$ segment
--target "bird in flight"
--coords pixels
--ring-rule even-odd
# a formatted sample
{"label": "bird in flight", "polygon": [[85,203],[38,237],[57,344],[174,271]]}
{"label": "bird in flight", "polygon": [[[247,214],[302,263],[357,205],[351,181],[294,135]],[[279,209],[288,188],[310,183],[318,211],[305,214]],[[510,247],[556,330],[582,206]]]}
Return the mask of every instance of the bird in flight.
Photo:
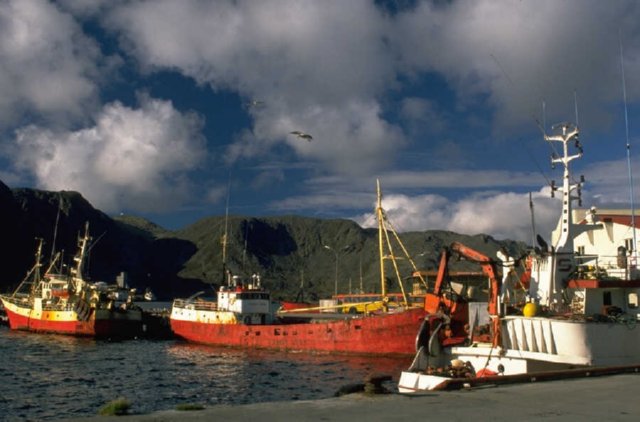
{"label": "bird in flight", "polygon": [[265,106],[264,105],[264,102],[259,100],[254,99],[247,102],[246,105],[248,108]]}
{"label": "bird in flight", "polygon": [[302,139],[309,141],[311,141],[313,138],[310,134],[299,131],[293,131],[289,133],[295,135],[299,138]]}

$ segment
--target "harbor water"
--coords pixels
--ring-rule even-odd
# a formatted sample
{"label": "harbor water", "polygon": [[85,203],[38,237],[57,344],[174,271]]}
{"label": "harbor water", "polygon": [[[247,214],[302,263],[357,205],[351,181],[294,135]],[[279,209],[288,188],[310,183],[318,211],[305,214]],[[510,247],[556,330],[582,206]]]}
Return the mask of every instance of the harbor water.
{"label": "harbor water", "polygon": [[[109,401],[123,397],[131,402],[131,413],[146,413],[158,410],[172,409],[181,404],[200,404],[206,406],[221,404],[241,404],[276,401],[290,401],[333,397],[339,389],[350,384],[361,383],[366,376],[374,373],[391,375],[396,383],[400,372],[410,364],[410,359],[358,357],[217,348],[190,344],[176,340],[133,340],[114,342],[57,335],[44,335],[9,330],[7,326],[0,326],[0,420],[13,421],[43,421],[96,415],[99,409]],[[388,388],[395,388],[395,383],[390,381]]]}

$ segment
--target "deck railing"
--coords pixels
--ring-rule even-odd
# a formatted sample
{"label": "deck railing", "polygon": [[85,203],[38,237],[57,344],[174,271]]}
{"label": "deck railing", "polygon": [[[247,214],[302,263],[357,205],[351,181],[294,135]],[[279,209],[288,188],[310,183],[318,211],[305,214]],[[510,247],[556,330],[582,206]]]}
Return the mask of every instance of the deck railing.
{"label": "deck railing", "polygon": [[217,310],[217,303],[215,302],[198,299],[193,300],[179,299],[175,299],[173,303],[174,307],[197,310],[208,310],[213,311]]}
{"label": "deck railing", "polygon": [[640,279],[640,272],[637,266],[636,257],[632,256],[604,255],[576,255],[577,272],[579,277],[588,279],[603,278],[629,279]]}

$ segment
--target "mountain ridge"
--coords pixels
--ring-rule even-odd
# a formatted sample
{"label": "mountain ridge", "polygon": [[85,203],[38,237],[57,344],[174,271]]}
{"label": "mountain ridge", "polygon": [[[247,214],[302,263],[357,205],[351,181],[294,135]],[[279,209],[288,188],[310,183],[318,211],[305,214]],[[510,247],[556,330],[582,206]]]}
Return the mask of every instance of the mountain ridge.
{"label": "mountain ridge", "polygon": [[[363,228],[353,221],[345,219],[328,219],[291,215],[260,217],[234,215],[205,217],[178,230],[169,230],[143,218],[134,216],[120,216],[113,218],[95,208],[78,192],[67,191],[53,192],[24,188],[10,189],[0,181],[0,226],[11,245],[4,277],[0,282],[0,291],[9,292],[17,286],[33,263],[36,237],[45,239],[45,259],[50,250],[64,251],[66,263],[75,254],[77,237],[87,221],[94,242],[88,267],[88,278],[112,283],[121,272],[127,273],[130,286],[142,291],[150,287],[158,297],[167,299],[190,295],[196,291],[213,289],[223,281],[222,240],[227,225],[226,269],[238,274],[260,274],[264,285],[272,291],[275,298],[293,300],[303,289],[307,297],[313,299],[327,297],[333,294],[337,282],[339,293],[345,293],[361,287],[367,291],[380,291],[378,229]],[[518,256],[527,248],[523,243],[507,240],[499,241],[486,234],[464,235],[442,230],[397,233],[420,269],[436,269],[441,249],[454,241],[458,241],[492,257],[502,247],[514,256]],[[409,276],[412,269],[406,260],[397,260],[402,276]],[[384,275],[393,280],[392,273]]]}

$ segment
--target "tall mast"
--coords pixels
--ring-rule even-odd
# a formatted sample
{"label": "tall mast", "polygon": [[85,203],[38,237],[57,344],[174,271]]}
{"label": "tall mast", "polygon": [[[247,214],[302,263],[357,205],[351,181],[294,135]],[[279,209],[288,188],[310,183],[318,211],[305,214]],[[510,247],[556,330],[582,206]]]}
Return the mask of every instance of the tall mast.
{"label": "tall mast", "polygon": [[225,279],[229,283],[231,280],[227,280],[226,273],[226,250],[228,239],[228,223],[229,209],[230,187],[230,177],[229,179],[225,211],[225,220],[224,233],[222,239],[222,265],[223,275],[222,273],[223,283]]}
{"label": "tall mast", "polygon": [[624,68],[623,51],[621,37],[619,39],[620,45],[621,67],[623,95],[625,123],[626,145],[627,165],[628,169],[630,204],[631,210],[631,224],[633,236],[633,243],[632,248],[633,254],[637,259],[637,249],[636,230],[635,217],[634,194],[634,188],[631,165],[630,150],[628,115],[627,107],[626,88]]}
{"label": "tall mast", "polygon": [[379,251],[381,286],[381,293],[383,297],[386,296],[386,286],[385,279],[384,260],[383,235],[383,230],[385,230],[384,223],[384,219],[382,205],[382,196],[381,192],[379,179],[377,179],[377,202],[376,215],[378,222],[378,229]]}
{"label": "tall mast", "polygon": [[91,239],[89,235],[89,224],[88,220],[85,224],[85,230],[84,234],[78,241],[79,250],[76,256],[73,258],[75,262],[75,267],[71,269],[72,282],[75,289],[80,290],[83,288],[84,282],[84,267],[86,256],[87,251],[89,246],[89,242]]}
{"label": "tall mast", "polygon": [[529,192],[529,204],[531,220],[532,234],[532,240],[531,247],[535,246],[536,242],[536,231],[535,224],[534,205],[532,199],[532,194],[533,193]]}
{"label": "tall mast", "polygon": [[[568,123],[554,125],[553,129],[558,133],[555,135],[545,135],[544,139],[549,142],[558,142],[562,143],[562,156],[552,156],[552,164],[562,164],[564,168],[562,189],[562,212],[559,224],[560,234],[554,246],[558,252],[573,252],[573,242],[577,229],[572,219],[572,201],[580,199],[580,193],[581,183],[571,183],[569,162],[582,156],[582,151],[578,139],[579,130],[575,125]],[[577,154],[570,155],[568,144],[571,141],[575,141],[578,150]],[[578,196],[572,196],[572,192],[577,190]]]}
{"label": "tall mast", "polygon": [[58,227],[60,214],[62,206],[62,195],[58,192],[59,197],[57,214],[55,223],[53,236],[51,253],[50,262],[53,262],[54,259],[56,243]]}

